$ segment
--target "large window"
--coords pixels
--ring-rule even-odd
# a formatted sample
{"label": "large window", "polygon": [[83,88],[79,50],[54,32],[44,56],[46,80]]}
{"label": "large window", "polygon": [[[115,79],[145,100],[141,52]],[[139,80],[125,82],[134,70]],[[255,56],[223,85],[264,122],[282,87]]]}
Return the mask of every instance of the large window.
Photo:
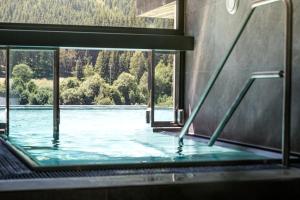
{"label": "large window", "polygon": [[160,142],[166,143],[166,149],[175,155],[172,149],[168,147],[170,139],[175,142],[176,137],[153,134],[152,127],[169,128],[180,127],[176,120],[176,113],[179,105],[178,96],[178,56],[180,50],[193,49],[193,38],[182,34],[182,20],[177,20],[177,14],[182,17],[182,8],[178,13],[177,4],[182,5],[184,1],[170,0],[85,0],[3,0],[0,5],[0,35],[3,49],[0,53],[0,84],[1,112],[7,118],[3,121],[6,126],[7,140],[41,165],[59,165],[80,164],[82,159],[86,164],[151,162],[153,156],[165,160],[167,151],[160,149]]}
{"label": "large window", "polygon": [[[166,1],[156,1],[156,5],[149,1],[147,5],[143,4],[144,0],[142,2],[138,0],[1,0],[0,9],[0,22],[13,23],[49,24],[64,25],[104,26],[123,27],[155,28],[164,29],[174,29],[174,24],[176,20],[176,0]],[[156,15],[157,11],[162,15]]]}
{"label": "large window", "polygon": [[[146,127],[146,110],[152,109],[153,121],[158,122],[174,122],[177,105],[175,99],[174,91],[175,83],[175,52],[158,52],[151,50],[117,49],[56,48],[52,50],[42,49],[14,48],[9,50],[9,80],[10,84],[9,91],[9,130],[12,134],[11,136],[22,134],[31,135],[36,135],[51,137],[54,132],[60,128],[61,135],[74,134],[75,129],[79,134],[88,131],[101,132],[109,130],[116,122],[123,123],[122,127],[136,128],[140,123],[140,127]],[[5,118],[5,99],[6,95],[5,80],[6,75],[5,70],[6,54],[3,49],[1,56],[3,69],[1,86],[2,90],[2,113]],[[59,103],[54,101],[57,94]],[[79,123],[73,123],[76,118]],[[152,127],[157,125],[152,122]],[[60,74],[55,74],[57,70]],[[54,117],[58,113],[58,118]],[[119,118],[123,112],[123,117]]]}

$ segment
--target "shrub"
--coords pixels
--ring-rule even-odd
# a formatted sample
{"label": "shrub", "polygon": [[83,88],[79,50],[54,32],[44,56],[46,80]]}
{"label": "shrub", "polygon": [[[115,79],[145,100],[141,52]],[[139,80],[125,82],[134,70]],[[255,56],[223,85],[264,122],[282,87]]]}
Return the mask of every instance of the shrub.
{"label": "shrub", "polygon": [[12,81],[12,87],[11,85],[12,90],[16,91],[18,94],[22,93],[25,89],[26,91],[26,83],[20,78],[14,78]]}
{"label": "shrub", "polygon": [[127,105],[135,104],[136,102],[136,100],[137,82],[134,76],[126,72],[123,72],[114,83],[113,85],[120,93],[124,98],[124,103]]}
{"label": "shrub", "polygon": [[87,65],[83,67],[83,74],[85,78],[88,77],[95,75],[95,71],[93,66],[91,65]]}
{"label": "shrub", "polygon": [[13,67],[12,76],[13,79],[20,79],[25,83],[29,82],[31,79],[33,75],[33,72],[29,66],[25,64],[20,64],[18,65],[17,65]]}
{"label": "shrub", "polygon": [[84,96],[82,92],[76,88],[70,88],[63,91],[62,90],[61,96],[62,104],[69,105],[81,105],[85,102],[83,102]]}
{"label": "shrub", "polygon": [[19,104],[22,105],[27,105],[29,103],[29,99],[28,101],[30,94],[27,90],[25,90],[17,96],[19,96]]}
{"label": "shrub", "polygon": [[32,80],[28,82],[27,85],[27,90],[31,93],[35,93],[36,92],[38,88],[36,84],[35,84]]}
{"label": "shrub", "polygon": [[6,92],[6,85],[4,83],[0,83],[0,96],[5,96]]}
{"label": "shrub", "polygon": [[160,95],[164,95],[171,96],[172,91],[172,87],[173,73],[172,68],[170,64],[166,65],[165,65],[161,60],[157,66],[156,65],[155,72],[155,83],[156,93]]}
{"label": "shrub", "polygon": [[31,93],[29,97],[29,103],[32,105],[51,105],[53,102],[52,90],[49,88],[40,88],[35,92],[37,93]]}
{"label": "shrub", "polygon": [[157,101],[157,105],[160,106],[171,107],[173,104],[173,100],[172,96],[162,95],[164,96],[160,96]]}
{"label": "shrub", "polygon": [[109,97],[101,97],[99,96],[95,98],[95,103],[98,105],[113,105],[114,104],[112,99]]}
{"label": "shrub", "polygon": [[94,74],[96,75],[89,77],[84,81],[82,83],[79,89],[82,93],[84,96],[84,103],[87,104],[92,104],[94,101],[95,97],[97,97],[100,93],[101,86],[102,86],[104,82],[98,74]]}
{"label": "shrub", "polygon": [[60,89],[61,91],[71,88],[75,88],[80,86],[80,82],[77,78],[73,77],[68,77],[70,78],[63,79],[60,83]]}

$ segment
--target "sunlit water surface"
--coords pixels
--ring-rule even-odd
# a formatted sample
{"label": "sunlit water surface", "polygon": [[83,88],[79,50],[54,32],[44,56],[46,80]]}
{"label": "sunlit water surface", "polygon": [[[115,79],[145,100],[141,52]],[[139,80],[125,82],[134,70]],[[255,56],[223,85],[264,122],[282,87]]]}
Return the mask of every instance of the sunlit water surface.
{"label": "sunlit water surface", "polygon": [[[10,142],[19,148],[34,160],[41,166],[74,165],[96,164],[139,163],[166,162],[181,162],[217,160],[257,159],[264,158],[249,152],[231,149],[218,146],[210,147],[196,139],[186,138],[182,151],[178,152],[178,138],[174,135],[158,133],[153,133],[151,128],[145,122],[145,109],[61,109],[60,136],[59,142],[53,142],[53,117],[52,110],[40,110],[36,109],[26,110],[18,109],[10,112]],[[160,110],[157,114],[161,120],[168,118],[173,113],[169,110]]]}

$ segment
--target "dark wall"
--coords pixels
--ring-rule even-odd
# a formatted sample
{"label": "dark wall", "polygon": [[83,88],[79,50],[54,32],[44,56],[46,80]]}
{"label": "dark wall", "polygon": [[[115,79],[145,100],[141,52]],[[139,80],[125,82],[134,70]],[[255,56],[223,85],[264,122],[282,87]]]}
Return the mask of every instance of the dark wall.
{"label": "dark wall", "polygon": [[[211,135],[238,93],[252,72],[261,71],[279,70],[283,68],[284,36],[284,7],[282,3],[278,2],[257,9],[224,69],[207,99],[201,111],[191,127],[190,131],[198,134]],[[185,93],[185,110],[188,115],[202,93],[212,72],[220,63],[234,39],[242,23],[250,9],[251,0],[240,0],[239,8],[236,14],[232,15],[227,12],[224,0],[186,0],[185,4],[186,12],[186,34],[195,37],[195,50],[188,52],[186,56]],[[252,87],[222,134],[221,138],[241,142],[275,148],[280,148],[281,144],[282,98],[282,79],[275,80],[258,80]],[[300,152],[300,28],[300,1],[294,0],[294,11],[293,78],[292,135],[292,147],[294,151]]]}

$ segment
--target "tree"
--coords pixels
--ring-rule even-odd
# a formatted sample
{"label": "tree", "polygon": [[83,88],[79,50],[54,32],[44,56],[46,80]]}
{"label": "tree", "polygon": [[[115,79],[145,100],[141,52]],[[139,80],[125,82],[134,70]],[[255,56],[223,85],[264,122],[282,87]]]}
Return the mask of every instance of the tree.
{"label": "tree", "polygon": [[131,58],[130,63],[130,72],[136,79],[139,82],[140,79],[144,73],[147,69],[147,62],[145,58],[143,53],[140,51],[136,51]]}
{"label": "tree", "polygon": [[121,74],[123,72],[129,72],[130,63],[130,59],[131,57],[129,53],[123,52],[119,57],[119,64],[118,62],[120,69]]}
{"label": "tree", "polygon": [[88,104],[89,105],[93,103],[96,97],[100,94],[102,85],[104,84],[104,82],[98,74],[93,75],[95,76],[91,76],[86,79],[86,80],[82,82],[79,88],[79,89],[83,95],[83,100],[84,104]]}
{"label": "tree", "polygon": [[95,71],[98,72],[101,77],[107,82],[109,82],[110,75],[109,72],[109,53],[106,51],[100,51],[97,58],[95,66]]}
{"label": "tree", "polygon": [[128,105],[134,104],[139,102],[139,94],[137,85],[135,77],[129,73],[123,72],[114,83],[114,87],[116,87],[120,93],[124,98],[124,102],[127,106]]}
{"label": "tree", "polygon": [[52,90],[49,88],[41,88],[37,90],[36,93],[31,93],[29,97],[29,104],[34,105],[51,105],[53,103]]}
{"label": "tree", "polygon": [[91,65],[85,65],[83,68],[83,73],[85,78],[92,76],[95,74],[94,67]]}
{"label": "tree", "polygon": [[74,77],[75,76],[78,80],[81,80],[83,77],[83,69],[81,60],[77,60],[76,63],[75,68],[72,73]]}
{"label": "tree", "polygon": [[21,64],[17,65],[13,67],[12,76],[13,79],[19,79],[23,81],[25,83],[29,82],[32,78],[33,74],[33,72],[29,66],[25,64]]}
{"label": "tree", "polygon": [[141,99],[141,103],[146,104],[150,103],[149,102],[150,94],[149,95],[148,76],[148,72],[145,72],[141,78],[140,81],[139,85],[138,85],[140,93]]}
{"label": "tree", "polygon": [[161,60],[155,68],[155,83],[156,95],[155,102],[158,103],[158,99],[161,97],[163,97],[166,101],[168,96],[169,98],[172,94],[173,72],[172,67],[170,64],[166,65]]}

